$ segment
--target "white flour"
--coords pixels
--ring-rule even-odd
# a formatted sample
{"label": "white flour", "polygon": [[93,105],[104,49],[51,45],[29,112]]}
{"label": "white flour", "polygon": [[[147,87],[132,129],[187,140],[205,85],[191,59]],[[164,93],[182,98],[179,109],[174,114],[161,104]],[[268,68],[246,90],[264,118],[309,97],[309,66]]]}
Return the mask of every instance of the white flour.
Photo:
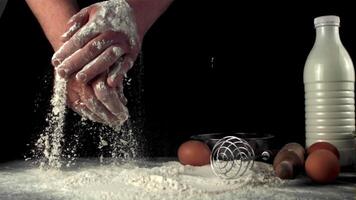
{"label": "white flour", "polygon": [[[0,189],[6,189],[6,192],[0,192],[0,199],[10,199],[4,197],[6,193],[10,198],[15,196],[19,199],[31,198],[42,199],[93,199],[116,200],[114,199],[127,200],[136,199],[143,200],[150,199],[154,200],[171,199],[219,199],[242,199],[261,196],[260,198],[271,196],[274,189],[282,185],[283,181],[273,175],[273,170],[271,166],[263,163],[257,162],[253,169],[247,172],[245,176],[235,180],[224,180],[217,177],[213,174],[209,166],[198,167],[184,166],[179,163],[174,161],[168,162],[145,162],[140,164],[106,165],[95,165],[86,163],[77,169],[62,171],[41,170],[36,168],[21,170],[14,174],[7,173],[0,170]],[[273,194],[278,199],[290,199],[285,195],[279,195]]]}
{"label": "white flour", "polygon": [[[131,46],[138,45],[137,41],[139,41],[136,25],[132,10],[129,4],[124,0],[111,0],[107,1],[101,2],[95,4],[98,10],[87,24],[83,25],[77,33],[73,36],[80,44],[84,45],[96,35],[107,31],[122,32],[127,36]],[[103,45],[109,44],[113,41],[109,40],[103,40],[93,44],[97,49],[102,49]],[[81,24],[75,24],[63,35],[65,36],[74,31],[78,30]],[[57,59],[58,52],[62,52],[68,41],[53,55],[53,60]]]}
{"label": "white flour", "polygon": [[[40,159],[40,167],[48,166],[50,168],[61,168],[62,164],[71,165],[74,161],[76,157],[76,147],[79,141],[77,136],[74,145],[65,151],[67,155],[63,155],[62,146],[65,142],[63,138],[63,130],[65,122],[66,104],[66,81],[56,76],[54,87],[54,93],[51,102],[52,110],[47,118],[48,126],[42,134],[36,143],[35,157]],[[138,38],[135,21],[133,16],[131,6],[124,0],[110,0],[101,3],[97,3],[98,11],[90,22],[82,27],[76,23],[72,26],[64,36],[81,28],[76,36],[79,41],[84,42],[88,35],[95,35],[109,30],[113,31],[122,32],[128,36],[131,45],[135,45]],[[134,136],[133,129],[128,121],[127,125],[122,128],[121,125],[111,128],[104,128],[96,134],[100,134],[100,141],[98,145],[100,152],[103,147],[110,146],[110,153],[112,158],[123,158],[127,159],[136,157],[137,141]],[[105,46],[113,42],[110,40],[101,40],[93,44],[96,48],[101,49]],[[115,77],[119,71],[120,67],[116,67],[113,74],[109,75]],[[114,53],[122,54],[121,49],[113,48]],[[89,68],[98,58],[83,68]],[[57,51],[61,52],[65,44]],[[64,163],[63,158],[65,158],[67,163]],[[54,60],[57,54],[55,52]],[[101,157],[105,156],[102,153]]]}
{"label": "white flour", "polygon": [[[51,110],[46,119],[48,124],[43,133],[40,134],[39,138],[35,144],[36,148],[33,150],[34,158],[37,162],[38,159],[41,168],[49,168],[60,169],[64,164],[67,168],[76,163],[74,162],[77,157],[77,149],[80,142],[78,133],[72,133],[72,141],[64,141],[64,132],[66,108],[66,81],[58,76],[56,76],[54,86],[54,92],[51,101]],[[108,154],[101,153],[101,158],[105,157],[118,158],[128,160],[136,157],[138,152],[138,142],[135,134],[139,131],[134,132],[135,129],[129,120],[122,126],[109,127],[103,125],[98,128],[88,127],[89,130],[98,135],[100,140],[98,146],[99,151],[101,151],[103,147],[108,147]],[[63,150],[62,146],[68,142],[70,142],[67,148]],[[86,121],[84,118],[81,122],[77,122],[86,125]]]}
{"label": "white flour", "polygon": [[111,0],[103,2],[95,4],[98,6],[99,10],[95,15],[93,20],[88,24],[84,26],[79,32],[77,38],[84,38],[89,35],[100,33],[110,30],[117,32],[122,32],[128,36],[130,41],[131,45],[136,45],[136,41],[138,40],[137,30],[132,10],[129,4],[124,0]]}
{"label": "white flour", "polygon": [[103,39],[99,41],[94,41],[92,45],[96,47],[98,50],[102,50],[105,46],[109,46],[109,45],[113,44],[113,40],[105,40]]}
{"label": "white flour", "polygon": [[51,101],[52,111],[48,115],[46,119],[49,123],[45,130],[40,136],[40,137],[36,143],[36,146],[39,151],[43,153],[43,157],[40,163],[40,167],[44,167],[47,165],[52,168],[60,168],[62,165],[61,159],[62,153],[63,131],[65,121],[66,105],[66,80],[57,76],[55,76],[54,88],[54,92]]}

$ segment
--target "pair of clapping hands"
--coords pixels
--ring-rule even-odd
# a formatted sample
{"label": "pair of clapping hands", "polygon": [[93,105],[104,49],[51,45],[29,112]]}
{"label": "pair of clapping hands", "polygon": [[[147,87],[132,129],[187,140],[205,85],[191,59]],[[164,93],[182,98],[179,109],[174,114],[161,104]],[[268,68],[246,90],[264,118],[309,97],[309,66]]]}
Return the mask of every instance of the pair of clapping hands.
{"label": "pair of clapping hands", "polygon": [[63,78],[67,79],[67,103],[69,107],[82,116],[94,121],[110,125],[120,125],[127,120],[129,115],[126,106],[127,101],[123,93],[123,81],[127,72],[132,66],[140,50],[141,42],[143,35],[139,35],[137,29],[133,13],[131,7],[123,0],[116,1],[106,1],[92,5],[83,9],[75,15],[69,20],[67,30],[62,36],[63,46],[52,56],[52,62],[58,75]]}

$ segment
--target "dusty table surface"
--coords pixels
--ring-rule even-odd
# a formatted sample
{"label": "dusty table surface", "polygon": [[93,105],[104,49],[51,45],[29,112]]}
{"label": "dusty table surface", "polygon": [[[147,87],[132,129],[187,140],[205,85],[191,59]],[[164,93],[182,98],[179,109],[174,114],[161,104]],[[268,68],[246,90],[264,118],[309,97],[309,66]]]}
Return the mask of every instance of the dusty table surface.
{"label": "dusty table surface", "polygon": [[313,183],[307,176],[303,175],[298,176],[296,179],[292,180],[286,182],[285,187],[289,189],[294,189],[294,192],[287,192],[299,199],[351,199],[356,200],[356,173],[352,172],[348,172],[346,173],[341,173],[337,179],[335,183],[323,185]]}
{"label": "dusty table surface", "polygon": [[[199,168],[194,172],[193,168],[180,165],[174,158],[160,158],[160,159],[140,161],[135,163],[135,165],[123,165],[124,167],[118,166],[97,164],[97,161],[78,161],[77,167],[61,170],[60,172],[46,171],[41,170],[29,162],[21,161],[17,161],[0,164],[0,200],[15,199],[80,199],[134,199],[139,197],[146,199],[245,199],[356,199],[356,173],[352,172],[346,173],[341,173],[336,182],[332,184],[324,185],[318,185],[313,183],[304,175],[300,175],[294,180],[285,181],[282,185],[267,187],[263,185],[253,185],[240,191],[238,186],[231,187],[234,191],[228,190],[210,194],[203,192],[199,195],[181,196],[179,190],[166,191],[167,195],[161,194],[161,196],[153,195],[161,192],[159,187],[155,187],[155,185],[148,185],[155,179],[148,179],[145,186],[150,186],[152,191],[147,192],[146,190],[126,176],[122,177],[122,171],[131,169],[132,173],[128,176],[136,175],[136,179],[140,179],[144,180],[152,171],[158,177],[164,167],[165,173],[179,169],[184,169],[179,173],[187,179],[195,180],[203,174],[200,171],[209,169],[207,165],[205,168]],[[149,172],[148,174],[137,175],[133,168],[138,167],[144,171]],[[102,190],[106,192],[96,196],[90,195],[84,196],[95,190]],[[206,180],[214,182],[216,178],[207,176]],[[130,189],[130,197],[123,197],[122,194],[127,193]],[[175,181],[174,177],[168,177],[169,181]],[[95,183],[94,187],[85,186]],[[272,167],[263,163],[262,165],[270,168]],[[131,187],[126,187],[129,181]],[[140,196],[134,193],[142,193]],[[121,192],[116,190],[121,189]]]}

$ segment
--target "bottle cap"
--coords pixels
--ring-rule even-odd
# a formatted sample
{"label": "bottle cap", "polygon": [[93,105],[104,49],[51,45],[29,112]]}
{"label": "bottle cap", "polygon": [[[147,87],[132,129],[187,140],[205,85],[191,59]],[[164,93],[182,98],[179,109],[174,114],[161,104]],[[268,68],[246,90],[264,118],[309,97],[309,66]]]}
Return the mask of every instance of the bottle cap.
{"label": "bottle cap", "polygon": [[315,27],[326,26],[339,26],[340,24],[340,18],[337,16],[331,15],[327,15],[329,16],[321,16],[314,19],[314,23]]}

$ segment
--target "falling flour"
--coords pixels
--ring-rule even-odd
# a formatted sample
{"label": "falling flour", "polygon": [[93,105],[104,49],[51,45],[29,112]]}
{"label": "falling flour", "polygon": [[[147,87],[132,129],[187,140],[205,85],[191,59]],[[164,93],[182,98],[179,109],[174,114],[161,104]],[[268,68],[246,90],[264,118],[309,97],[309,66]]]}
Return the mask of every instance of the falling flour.
{"label": "falling flour", "polygon": [[[67,141],[64,141],[64,131],[66,108],[66,80],[62,79],[56,75],[54,86],[54,92],[51,101],[52,109],[47,118],[48,125],[40,136],[36,143],[35,158],[39,159],[41,167],[53,168],[60,169],[64,163],[67,167],[74,163],[77,156],[76,152],[78,144],[80,143],[80,137],[74,132],[74,141],[72,145],[65,149],[62,148]],[[83,44],[87,42],[90,37],[106,31],[112,31],[121,32],[127,35],[131,46],[137,45],[138,37],[136,26],[132,10],[128,3],[124,0],[111,0],[102,2],[96,4],[98,11],[90,22],[82,26],[75,22],[63,36],[65,37],[77,32],[74,37]],[[134,126],[129,120],[122,126],[106,127],[102,126],[99,130],[94,128],[93,131],[97,131],[100,140],[98,146],[100,153],[101,161],[103,157],[121,158],[128,159],[137,157],[137,149],[138,143],[136,139]],[[98,49],[102,49],[106,46],[110,46],[114,40],[99,40],[92,44]],[[120,71],[120,64],[112,70],[114,74],[110,73],[110,77],[115,77]],[[66,43],[54,54],[53,59],[57,59],[57,53],[62,51]],[[114,53],[123,54],[118,52],[118,48],[114,48]],[[91,67],[90,63],[83,68]]]}
{"label": "falling flour", "polygon": [[36,143],[36,147],[43,152],[43,156],[40,162],[40,167],[44,167],[46,166],[59,169],[62,165],[61,159],[62,153],[63,131],[65,121],[66,105],[66,80],[55,75],[54,90],[53,95],[51,100],[51,104],[52,110],[48,115],[46,119],[48,123],[48,125],[45,129]]}
{"label": "falling flour", "polygon": [[[40,168],[46,168],[59,169],[64,165],[68,167],[75,163],[77,156],[77,149],[80,143],[80,137],[78,132],[71,133],[72,141],[65,141],[64,138],[65,116],[66,112],[66,81],[58,76],[55,77],[54,89],[51,101],[51,110],[46,119],[48,125],[35,143],[36,149],[34,149],[34,161],[39,162]],[[104,164],[104,157],[114,158],[109,162],[120,160],[130,160],[136,157],[139,151],[137,136],[141,130],[134,125],[130,120],[126,121],[122,126],[107,126],[90,123],[89,124],[87,118],[83,118],[78,123],[90,132],[99,136],[98,149],[100,152],[100,159]],[[64,144],[66,144],[66,148],[63,149]]]}

